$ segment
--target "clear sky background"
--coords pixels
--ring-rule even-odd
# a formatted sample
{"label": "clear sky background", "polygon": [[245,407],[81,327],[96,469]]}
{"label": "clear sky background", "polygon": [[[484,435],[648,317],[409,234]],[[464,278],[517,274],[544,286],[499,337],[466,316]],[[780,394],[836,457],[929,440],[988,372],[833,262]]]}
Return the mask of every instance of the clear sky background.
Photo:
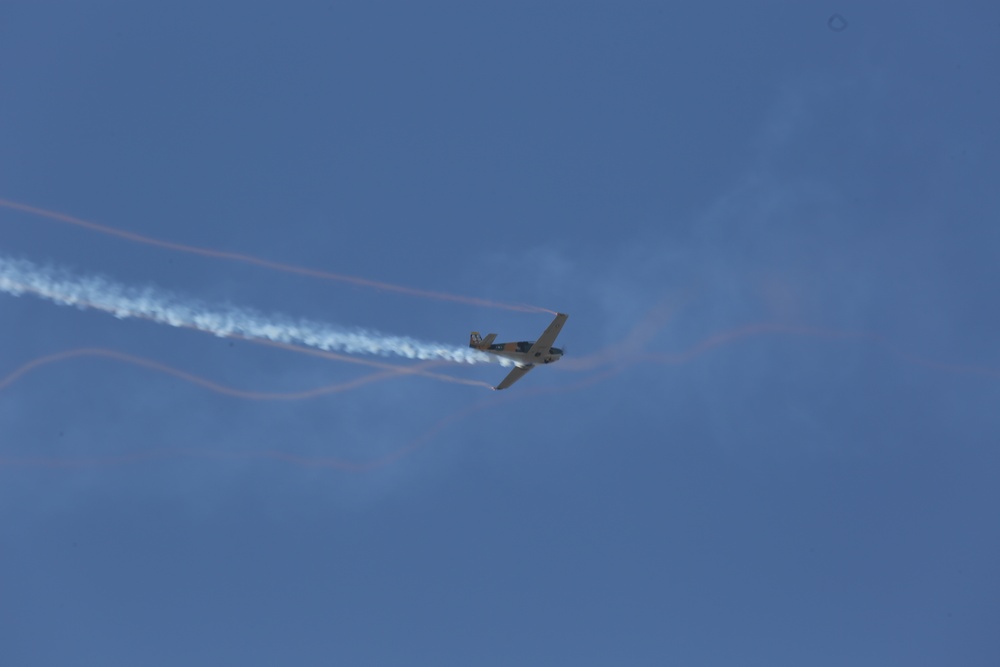
{"label": "clear sky background", "polygon": [[[5,2],[0,10],[0,197],[156,237],[413,287],[566,311],[566,359],[502,393],[423,378],[387,379],[308,400],[259,402],[222,395],[171,375],[110,358],[80,356],[36,367],[0,388],[0,659],[3,665],[399,665],[1000,665],[1000,356],[997,303],[1000,274],[999,5],[995,2],[840,2],[432,3]],[[139,245],[2,208],[0,252],[134,285],[154,285],[199,299],[462,346],[473,328],[515,341],[538,336],[551,316],[404,296]],[[114,349],[245,391],[294,392],[365,377],[371,369],[3,294],[0,298],[0,377],[43,355],[82,348]],[[437,369],[452,376],[496,384],[506,371],[487,365]]]}

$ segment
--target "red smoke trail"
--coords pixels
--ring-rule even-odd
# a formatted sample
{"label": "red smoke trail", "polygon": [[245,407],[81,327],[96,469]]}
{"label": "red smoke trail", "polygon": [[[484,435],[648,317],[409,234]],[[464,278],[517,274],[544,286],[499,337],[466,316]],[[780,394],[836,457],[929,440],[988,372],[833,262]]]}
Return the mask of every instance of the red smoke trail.
{"label": "red smoke trail", "polygon": [[260,392],[243,390],[219,384],[207,379],[153,360],[113,350],[101,348],[79,348],[55,353],[37,358],[24,364],[0,379],[0,390],[5,389],[30,372],[51,364],[75,358],[86,357],[98,357],[112,359],[166,374],[220,394],[243,399],[265,401],[295,401],[345,391],[373,382],[407,373],[410,369],[406,367],[375,373],[356,379],[295,392]]}
{"label": "red smoke trail", "polygon": [[470,305],[531,313],[549,313],[555,315],[555,311],[535,306],[504,303],[480,298],[415,288],[348,275],[335,273],[273,261],[235,252],[217,250],[163,240],[88,221],[65,214],[0,198],[0,207],[22,212],[65,223],[99,233],[138,243],[175,251],[207,257],[234,261],[288,273],[347,283],[368,288],[393,292],[423,298],[455,302]]}

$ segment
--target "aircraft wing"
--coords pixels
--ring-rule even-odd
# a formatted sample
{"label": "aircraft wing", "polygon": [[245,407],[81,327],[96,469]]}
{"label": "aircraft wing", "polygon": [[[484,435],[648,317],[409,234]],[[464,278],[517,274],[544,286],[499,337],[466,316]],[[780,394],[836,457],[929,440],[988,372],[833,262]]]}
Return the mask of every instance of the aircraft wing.
{"label": "aircraft wing", "polygon": [[563,326],[568,318],[568,314],[559,313],[538,339],[532,346],[530,352],[542,351],[543,350],[547,353],[548,349],[552,347]]}
{"label": "aircraft wing", "polygon": [[503,380],[493,389],[498,390],[502,390],[511,386],[529,372],[535,365],[529,365],[527,366],[515,366]]}

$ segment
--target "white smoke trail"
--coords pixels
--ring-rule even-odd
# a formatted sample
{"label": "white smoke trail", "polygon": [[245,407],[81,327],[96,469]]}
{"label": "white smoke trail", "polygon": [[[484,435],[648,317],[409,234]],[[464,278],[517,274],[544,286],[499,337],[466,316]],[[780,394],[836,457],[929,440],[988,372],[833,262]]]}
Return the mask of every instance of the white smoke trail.
{"label": "white smoke trail", "polygon": [[266,315],[252,309],[229,306],[215,307],[153,287],[137,288],[119,284],[99,276],[79,276],[52,265],[40,266],[29,261],[0,256],[0,291],[15,296],[32,294],[61,305],[105,311],[119,318],[142,318],[175,327],[196,329],[222,337],[234,335],[283,343],[302,345],[322,350],[352,354],[395,356],[421,360],[444,360],[471,364],[496,361],[495,357],[472,349],[415,340],[408,337],[386,335],[366,329],[346,329],[323,323],[280,315]]}

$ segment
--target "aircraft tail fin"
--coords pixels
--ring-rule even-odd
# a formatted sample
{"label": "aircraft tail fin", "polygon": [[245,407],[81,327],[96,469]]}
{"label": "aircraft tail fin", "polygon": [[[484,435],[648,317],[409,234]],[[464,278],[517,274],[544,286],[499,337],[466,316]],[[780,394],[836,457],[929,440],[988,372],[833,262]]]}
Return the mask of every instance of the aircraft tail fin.
{"label": "aircraft tail fin", "polygon": [[489,347],[498,335],[494,333],[489,334],[484,338],[480,336],[479,332],[472,332],[470,335],[470,340],[469,347],[479,349],[485,349]]}

